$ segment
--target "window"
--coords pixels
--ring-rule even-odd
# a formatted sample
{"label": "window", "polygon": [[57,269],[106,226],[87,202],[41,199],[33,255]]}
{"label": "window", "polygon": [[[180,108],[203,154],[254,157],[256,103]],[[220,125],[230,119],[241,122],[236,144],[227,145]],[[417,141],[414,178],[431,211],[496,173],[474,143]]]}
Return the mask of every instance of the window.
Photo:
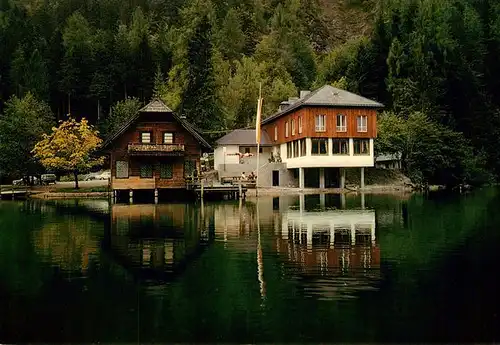
{"label": "window", "polygon": [[328,139],[322,138],[320,139],[312,139],[312,152],[311,150],[312,155],[327,155],[328,153]]}
{"label": "window", "polygon": [[152,141],[152,133],[150,132],[141,132],[141,143],[151,143]]}
{"label": "window", "polygon": [[169,163],[162,163],[164,164],[160,164],[160,178],[163,179],[172,179],[173,177],[173,165]]}
{"label": "window", "polygon": [[332,143],[333,147],[332,147],[334,156],[335,155],[348,155],[349,153],[349,140],[347,139],[333,139]]}
{"label": "window", "polygon": [[289,135],[289,124],[288,120],[285,124],[285,137],[288,137]]}
{"label": "window", "polygon": [[194,171],[195,169],[196,171],[196,161],[192,160],[186,160],[184,164],[184,175],[185,177],[192,176]]}
{"label": "window", "polygon": [[127,178],[129,177],[128,162],[129,161],[116,161],[116,170],[115,174],[116,178]]}
{"label": "window", "polygon": [[300,156],[306,156],[306,143],[305,139],[301,139],[300,142]]}
{"label": "window", "polygon": [[294,121],[292,118],[291,123],[292,136],[295,135],[295,119]]}
{"label": "window", "polygon": [[259,153],[263,153],[263,148],[261,147],[259,147]]}
{"label": "window", "polygon": [[173,133],[166,132],[164,133],[163,134],[163,143],[166,144],[173,144],[174,140]]}
{"label": "window", "polygon": [[291,158],[293,157],[292,152],[292,142],[288,142],[287,145],[287,158]]}
{"label": "window", "polygon": [[293,154],[294,152],[293,156],[295,157],[298,157],[299,155],[299,141],[297,140],[293,142]]}
{"label": "window", "polygon": [[140,168],[140,177],[143,178],[152,178],[153,176],[153,166],[150,164],[142,164]]}
{"label": "window", "polygon": [[346,115],[339,114],[337,115],[337,119],[336,128],[337,132],[346,132],[347,130]]}
{"label": "window", "polygon": [[315,118],[316,124],[316,132],[322,132],[326,131],[326,115],[316,115],[316,120]]}
{"label": "window", "polygon": [[274,128],[274,140],[277,141],[278,139],[278,128],[276,125]]}
{"label": "window", "polygon": [[298,133],[301,134],[302,132],[302,117],[301,115],[298,119]]}
{"label": "window", "polygon": [[245,154],[249,154],[250,152],[250,148],[249,147],[245,147],[244,149],[245,151],[244,152]]}
{"label": "window", "polygon": [[366,115],[362,115],[357,117],[357,131],[360,132],[367,132],[367,117]]}
{"label": "window", "polygon": [[354,139],[354,154],[361,155],[370,155],[370,140],[368,139]]}

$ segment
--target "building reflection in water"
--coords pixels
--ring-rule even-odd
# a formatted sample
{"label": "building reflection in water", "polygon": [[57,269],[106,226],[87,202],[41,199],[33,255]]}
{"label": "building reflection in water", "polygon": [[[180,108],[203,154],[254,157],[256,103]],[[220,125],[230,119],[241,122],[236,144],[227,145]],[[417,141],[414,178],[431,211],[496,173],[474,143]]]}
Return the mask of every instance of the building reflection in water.
{"label": "building reflection in water", "polygon": [[139,205],[113,205],[111,209],[111,218],[110,235],[107,241],[107,247],[114,258],[138,279],[148,281],[163,281],[170,280],[174,275],[183,271],[188,262],[196,258],[213,239],[213,208],[203,206],[184,204],[162,204],[158,205],[146,204]]}
{"label": "building reflection in water", "polygon": [[353,298],[355,293],[364,290],[375,290],[380,277],[380,250],[376,240],[376,229],[375,211],[366,209],[364,197],[361,198],[359,208],[355,209],[342,209],[346,203],[345,196],[327,196],[323,195],[298,197],[298,205],[289,205],[280,203],[281,230],[275,227],[276,243],[276,250],[287,262],[290,273],[301,278],[305,294],[323,298]]}

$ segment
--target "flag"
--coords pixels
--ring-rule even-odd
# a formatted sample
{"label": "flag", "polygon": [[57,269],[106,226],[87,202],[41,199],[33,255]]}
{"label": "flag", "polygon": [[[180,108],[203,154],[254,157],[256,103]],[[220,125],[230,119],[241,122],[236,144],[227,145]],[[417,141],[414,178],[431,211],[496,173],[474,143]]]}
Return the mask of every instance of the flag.
{"label": "flag", "polygon": [[262,98],[260,97],[259,96],[257,109],[256,128],[256,143],[258,144],[260,143],[261,135],[261,121],[262,103]]}

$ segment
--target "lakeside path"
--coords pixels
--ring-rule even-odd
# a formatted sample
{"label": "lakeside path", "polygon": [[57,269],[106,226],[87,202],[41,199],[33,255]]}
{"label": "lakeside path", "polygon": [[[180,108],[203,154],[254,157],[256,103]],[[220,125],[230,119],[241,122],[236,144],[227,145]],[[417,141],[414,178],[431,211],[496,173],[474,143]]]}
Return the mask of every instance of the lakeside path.
{"label": "lakeside path", "polygon": [[[53,199],[76,198],[106,198],[109,194],[105,191],[88,191],[94,188],[98,189],[107,188],[107,181],[83,181],[79,183],[81,191],[73,191],[74,182],[61,182],[54,185],[33,188],[33,194],[29,197],[39,199]],[[324,189],[304,188],[306,189],[271,187],[258,189],[258,196],[264,196],[277,197],[282,195],[317,194],[344,194],[355,193],[378,194],[407,194],[412,193],[411,189],[407,187],[399,185],[370,185],[361,190],[341,189],[337,188],[333,189]],[[247,198],[256,198],[256,189],[248,189],[247,194]]]}

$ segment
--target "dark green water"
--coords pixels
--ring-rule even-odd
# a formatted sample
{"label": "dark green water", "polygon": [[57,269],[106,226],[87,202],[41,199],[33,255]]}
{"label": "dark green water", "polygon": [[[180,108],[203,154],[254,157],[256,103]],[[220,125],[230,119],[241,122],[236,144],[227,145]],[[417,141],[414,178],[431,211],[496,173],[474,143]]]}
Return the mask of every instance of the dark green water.
{"label": "dark green water", "polygon": [[415,341],[480,342],[500,340],[499,299],[500,193],[495,189],[484,189],[465,195],[414,195],[409,197],[362,195],[348,197],[316,195],[302,197],[260,198],[260,202],[150,205],[108,205],[107,200],[0,202],[0,343],[41,342],[104,342],[108,343],[185,342],[404,342]]}

